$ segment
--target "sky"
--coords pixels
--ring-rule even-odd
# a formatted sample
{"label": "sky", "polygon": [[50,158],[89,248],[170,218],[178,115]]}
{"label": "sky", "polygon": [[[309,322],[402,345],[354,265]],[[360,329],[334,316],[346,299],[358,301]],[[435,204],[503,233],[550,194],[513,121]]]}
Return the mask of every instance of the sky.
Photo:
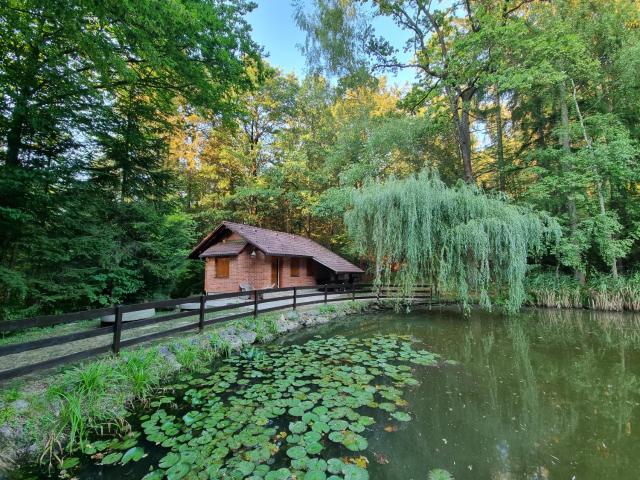
{"label": "sky", "polygon": [[[305,33],[298,28],[293,17],[294,10],[291,4],[291,0],[257,0],[258,6],[247,18],[253,29],[252,37],[259,44],[263,46],[270,64],[281,69],[286,73],[293,72],[300,78],[304,77],[306,70],[305,59],[299,48],[305,41]],[[374,24],[377,32],[392,41],[393,46],[401,48],[405,39],[391,21],[385,18],[376,20]],[[412,81],[414,74],[408,70],[402,70],[395,75],[390,72],[385,73],[390,83],[400,86]]]}

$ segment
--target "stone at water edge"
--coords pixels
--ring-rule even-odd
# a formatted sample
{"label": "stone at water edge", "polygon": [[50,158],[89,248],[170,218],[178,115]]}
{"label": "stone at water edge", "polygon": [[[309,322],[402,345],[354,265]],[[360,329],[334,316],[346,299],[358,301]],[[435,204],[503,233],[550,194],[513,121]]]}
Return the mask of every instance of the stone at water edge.
{"label": "stone at water edge", "polygon": [[238,332],[238,336],[242,342],[243,344],[248,345],[255,343],[257,336],[256,332],[249,330],[242,330]]}

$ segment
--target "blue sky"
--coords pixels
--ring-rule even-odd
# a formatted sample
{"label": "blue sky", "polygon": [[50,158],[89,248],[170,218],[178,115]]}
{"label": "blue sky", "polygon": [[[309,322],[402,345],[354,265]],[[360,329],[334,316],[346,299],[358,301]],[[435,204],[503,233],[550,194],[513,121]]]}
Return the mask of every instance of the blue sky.
{"label": "blue sky", "polygon": [[[248,16],[248,20],[254,30],[252,36],[257,43],[263,46],[269,62],[285,72],[294,72],[299,77],[303,77],[306,71],[305,59],[298,46],[305,43],[305,33],[298,28],[293,18],[293,8],[290,0],[257,0],[258,7]],[[395,46],[401,47],[404,41],[400,31],[396,28],[389,19],[380,19],[375,22],[376,31],[392,41]],[[388,73],[386,75],[391,83],[395,83],[401,86],[406,82],[412,80],[414,74],[408,70],[404,70],[395,75]]]}

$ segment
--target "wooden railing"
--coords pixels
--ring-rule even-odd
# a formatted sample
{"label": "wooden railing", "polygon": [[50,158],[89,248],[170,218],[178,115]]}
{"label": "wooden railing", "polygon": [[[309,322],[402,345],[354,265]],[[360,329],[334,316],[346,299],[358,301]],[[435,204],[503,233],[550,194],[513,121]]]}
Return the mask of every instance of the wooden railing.
{"label": "wooden railing", "polygon": [[[312,287],[287,287],[229,293],[211,294],[185,298],[165,300],[129,305],[122,305],[59,315],[41,316],[0,323],[0,332],[12,334],[37,327],[52,327],[114,315],[113,325],[103,326],[60,335],[55,335],[24,342],[0,345],[0,381],[17,377],[40,370],[74,362],[111,351],[116,355],[123,348],[190,330],[203,331],[206,326],[268,312],[317,304],[341,301],[373,299],[396,298],[397,290],[392,288],[376,289],[370,284],[326,284]],[[12,368],[5,357],[43,348],[67,344],[110,334],[112,338],[110,343]],[[189,317],[197,317],[197,321],[172,327],[167,329],[122,340],[122,333],[130,330]],[[125,314],[148,309],[174,309],[170,313],[136,320],[124,321]],[[433,302],[433,289],[427,285],[417,288],[413,298]],[[206,320],[206,314],[242,309],[246,310]],[[237,303],[207,306],[208,301],[236,300]],[[197,308],[182,309],[188,304],[198,304]],[[264,297],[275,293],[284,293],[284,296]],[[269,306],[275,302],[281,303]]]}

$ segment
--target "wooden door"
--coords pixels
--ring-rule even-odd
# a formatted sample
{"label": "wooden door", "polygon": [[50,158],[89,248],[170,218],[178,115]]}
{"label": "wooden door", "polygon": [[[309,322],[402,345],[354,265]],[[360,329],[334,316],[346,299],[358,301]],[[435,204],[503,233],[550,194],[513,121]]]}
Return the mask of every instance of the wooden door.
{"label": "wooden door", "polygon": [[280,262],[278,257],[272,257],[271,260],[271,284],[276,288],[278,288],[280,283],[280,277],[279,270]]}

